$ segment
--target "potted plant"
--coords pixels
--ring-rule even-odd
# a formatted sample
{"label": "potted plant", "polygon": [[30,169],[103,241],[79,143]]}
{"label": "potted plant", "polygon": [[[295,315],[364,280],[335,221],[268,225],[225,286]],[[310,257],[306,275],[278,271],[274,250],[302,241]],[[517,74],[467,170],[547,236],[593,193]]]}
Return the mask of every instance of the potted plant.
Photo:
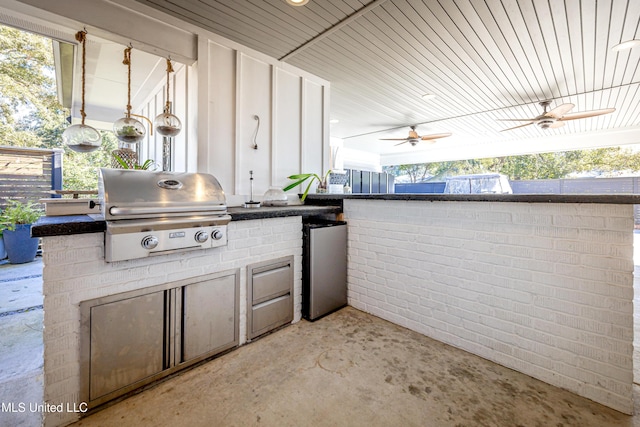
{"label": "potted plant", "polygon": [[0,260],[6,259],[7,255],[5,248],[3,237],[3,231],[4,230],[0,229]]}
{"label": "potted plant", "polygon": [[138,129],[132,125],[126,125],[117,131],[117,136],[121,141],[126,142],[135,142],[139,141],[144,134]]}
{"label": "potted plant", "polygon": [[35,222],[43,213],[41,209],[37,208],[31,203],[24,204],[19,201],[13,200],[9,200],[7,205],[4,210],[0,213],[0,226],[3,230],[3,238],[10,264],[19,264],[34,261],[37,251],[39,239],[31,237],[31,224]]}
{"label": "potted plant", "polygon": [[156,166],[152,159],[148,159],[142,164],[130,164],[124,159],[114,152],[112,155],[115,159],[120,167],[120,168],[125,169],[143,170],[147,170],[151,169]]}
{"label": "potted plant", "polygon": [[327,183],[327,179],[331,172],[331,170],[326,172],[323,178],[314,173],[309,173],[292,175],[287,178],[295,181],[287,186],[282,190],[287,191],[301,184],[309,178],[309,182],[304,192],[301,197],[301,201],[304,202],[312,184],[316,179],[318,182],[317,189],[317,193],[326,193],[328,188]]}

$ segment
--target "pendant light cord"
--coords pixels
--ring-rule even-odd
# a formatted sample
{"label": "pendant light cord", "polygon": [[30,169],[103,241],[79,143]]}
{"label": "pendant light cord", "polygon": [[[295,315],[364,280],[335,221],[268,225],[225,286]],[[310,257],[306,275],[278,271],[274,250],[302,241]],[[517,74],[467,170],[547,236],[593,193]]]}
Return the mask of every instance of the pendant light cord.
{"label": "pendant light cord", "polygon": [[166,63],[167,63],[167,67],[166,71],[167,75],[166,86],[166,96],[165,113],[169,114],[170,112],[171,107],[170,96],[170,73],[174,72],[170,58],[167,58]]}
{"label": "pendant light cord", "polygon": [[82,68],[81,91],[81,107],[80,111],[81,117],[81,124],[85,125],[85,89],[85,77],[86,55],[86,31],[78,31],[75,36],[75,38],[78,42],[82,43]]}
{"label": "pendant light cord", "polygon": [[128,69],[128,80],[127,85],[128,83],[127,104],[126,108],[127,110],[126,115],[127,119],[131,117],[131,107],[130,103],[131,95],[131,53],[132,47],[130,46],[124,49],[124,55],[123,64],[127,65]]}

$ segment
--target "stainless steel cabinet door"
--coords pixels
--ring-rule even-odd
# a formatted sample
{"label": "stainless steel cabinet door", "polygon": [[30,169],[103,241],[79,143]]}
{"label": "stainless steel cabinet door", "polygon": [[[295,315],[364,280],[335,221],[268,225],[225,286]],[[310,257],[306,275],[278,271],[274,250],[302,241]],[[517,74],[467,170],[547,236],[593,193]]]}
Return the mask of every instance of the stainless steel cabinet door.
{"label": "stainless steel cabinet door", "polygon": [[314,228],[310,229],[310,245],[309,280],[309,319],[315,319],[347,304],[347,229],[346,224],[328,227]]}
{"label": "stainless steel cabinet door", "polygon": [[94,400],[145,379],[163,370],[164,321],[164,298],[165,292],[161,291],[92,307],[91,312],[90,341],[90,399]]}
{"label": "stainless steel cabinet door", "polygon": [[231,347],[237,343],[238,333],[236,310],[237,306],[237,297],[236,275],[230,275],[183,286],[183,329],[182,334],[183,340],[182,361],[186,361]]}

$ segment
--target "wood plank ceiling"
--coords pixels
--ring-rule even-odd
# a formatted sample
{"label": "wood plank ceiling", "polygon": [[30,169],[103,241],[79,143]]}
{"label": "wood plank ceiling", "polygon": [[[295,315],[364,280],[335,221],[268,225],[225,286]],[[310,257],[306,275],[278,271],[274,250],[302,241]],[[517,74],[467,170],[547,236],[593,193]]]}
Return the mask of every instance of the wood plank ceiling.
{"label": "wood plank ceiling", "polygon": [[[448,158],[558,150],[582,145],[593,146],[640,142],[640,47],[615,53],[609,48],[625,40],[640,38],[640,0],[311,0],[303,7],[292,7],[283,0],[218,1],[214,0],[137,0],[331,81],[331,117],[340,121],[331,127],[331,135],[345,140],[345,146],[381,154],[383,165],[403,162],[408,159],[444,160]],[[542,100],[552,100],[551,107],[567,102],[575,103],[574,112],[605,108],[616,108],[613,114],[569,122],[560,129],[543,130],[534,125],[506,132],[499,131],[519,123],[499,122],[495,119],[536,117],[543,110],[537,103]],[[407,136],[409,125],[416,125],[419,133],[453,132],[453,136],[433,144],[400,145],[378,139]],[[424,94],[437,95],[432,101],[421,99]]]}

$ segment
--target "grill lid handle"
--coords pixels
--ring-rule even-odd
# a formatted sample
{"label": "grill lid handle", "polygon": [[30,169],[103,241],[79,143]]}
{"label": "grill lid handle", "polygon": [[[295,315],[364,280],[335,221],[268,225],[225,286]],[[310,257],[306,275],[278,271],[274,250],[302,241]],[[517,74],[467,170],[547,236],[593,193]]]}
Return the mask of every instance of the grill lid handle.
{"label": "grill lid handle", "polygon": [[157,182],[157,185],[162,188],[174,190],[177,190],[183,187],[183,183],[178,180],[169,178],[170,179],[163,179]]}
{"label": "grill lid handle", "polygon": [[183,206],[167,207],[133,207],[125,208],[114,206],[109,209],[109,213],[114,216],[143,215],[154,215],[166,213],[184,213],[199,212],[226,211],[226,205],[209,205],[205,206],[199,205],[181,205]]}

